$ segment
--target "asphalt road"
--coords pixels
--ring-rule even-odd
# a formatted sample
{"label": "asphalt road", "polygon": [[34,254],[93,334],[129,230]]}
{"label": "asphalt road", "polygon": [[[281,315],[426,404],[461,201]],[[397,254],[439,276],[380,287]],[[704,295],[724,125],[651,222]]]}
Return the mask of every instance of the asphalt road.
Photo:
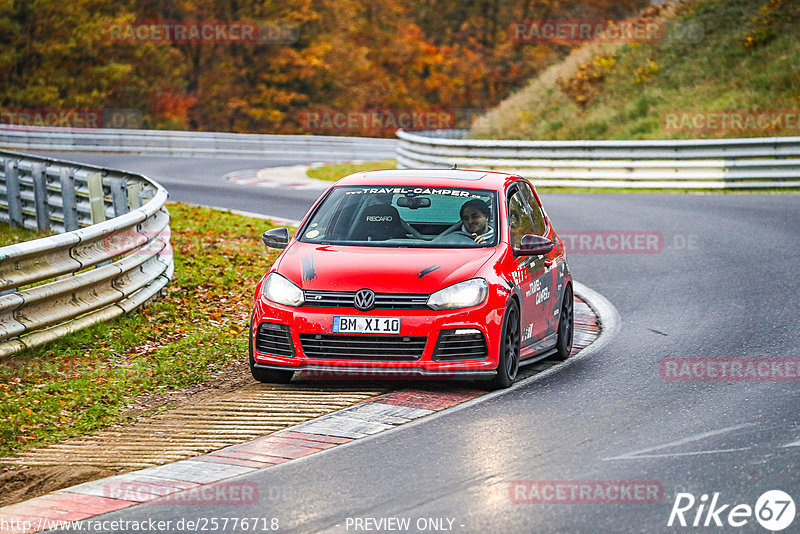
{"label": "asphalt road", "polygon": [[[660,364],[665,358],[800,357],[797,294],[800,251],[800,195],[574,195],[544,194],[545,206],[559,234],[626,231],[661,234],[663,249],[622,254],[571,252],[568,258],[575,279],[601,293],[615,305],[622,319],[620,332],[600,350],[520,388],[368,438],[236,479],[259,485],[258,504],[230,506],[142,505],[97,517],[106,520],[170,520],[175,533],[180,519],[258,517],[276,521],[280,532],[384,532],[404,524],[385,522],[390,518],[408,519],[411,532],[767,532],[751,516],[741,529],[727,523],[730,510],[739,503],[755,507],[760,494],[775,488],[789,493],[800,507],[800,460],[799,381],[670,381],[660,376]],[[173,199],[227,206],[289,217],[300,219],[316,192],[236,191],[212,178],[231,169],[232,161],[210,162],[114,157],[116,166],[147,173],[170,189]],[[650,481],[664,490],[658,503],[535,504],[517,501],[532,497],[531,484],[519,481],[577,481]],[[707,501],[696,528],[667,526],[678,493],[691,493],[698,502],[683,515],[690,526],[695,519],[702,495],[718,495],[717,507],[729,505],[719,516],[725,527],[705,527]],[[800,516],[785,532],[800,532]],[[284,203],[286,212],[270,211]]]}
{"label": "asphalt road", "polygon": [[130,155],[66,152],[38,152],[43,156],[140,173],[156,180],[169,191],[169,201],[209,205],[258,213],[295,220],[300,219],[320,195],[322,191],[295,189],[285,190],[233,184],[221,178],[230,172],[248,170],[256,170],[276,166],[309,163],[301,158],[294,162],[287,160],[249,159],[150,157]]}

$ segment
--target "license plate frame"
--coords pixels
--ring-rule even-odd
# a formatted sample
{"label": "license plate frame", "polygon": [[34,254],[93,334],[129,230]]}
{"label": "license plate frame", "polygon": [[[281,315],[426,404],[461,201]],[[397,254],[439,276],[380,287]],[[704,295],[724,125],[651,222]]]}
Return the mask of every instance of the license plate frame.
{"label": "license plate frame", "polygon": [[355,316],[333,316],[332,333],[353,334],[400,334],[401,324],[401,319],[397,317],[377,317]]}

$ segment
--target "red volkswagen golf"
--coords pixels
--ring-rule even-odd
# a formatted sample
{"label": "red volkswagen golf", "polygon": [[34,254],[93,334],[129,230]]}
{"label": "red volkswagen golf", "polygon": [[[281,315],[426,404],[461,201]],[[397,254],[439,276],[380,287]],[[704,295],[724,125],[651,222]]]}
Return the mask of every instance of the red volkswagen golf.
{"label": "red volkswagen golf", "polygon": [[555,232],[532,185],[526,180],[510,174],[468,170],[396,170],[355,173],[338,181],[317,201],[292,238],[286,228],[269,230],[261,237],[267,246],[286,249],[257,285],[250,331],[250,368],[255,379],[264,382],[288,382],[297,370],[335,376],[469,379],[482,381],[491,389],[510,387],[520,366],[547,357],[566,359],[571,351],[573,331],[573,291],[564,245]]}

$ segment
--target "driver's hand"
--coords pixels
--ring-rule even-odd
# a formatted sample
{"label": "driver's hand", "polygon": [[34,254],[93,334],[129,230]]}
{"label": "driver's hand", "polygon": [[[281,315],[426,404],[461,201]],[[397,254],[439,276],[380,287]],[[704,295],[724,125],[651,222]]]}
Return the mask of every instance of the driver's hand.
{"label": "driver's hand", "polygon": [[475,233],[473,233],[472,236],[474,241],[479,244],[485,244],[485,240],[483,236],[480,236]]}

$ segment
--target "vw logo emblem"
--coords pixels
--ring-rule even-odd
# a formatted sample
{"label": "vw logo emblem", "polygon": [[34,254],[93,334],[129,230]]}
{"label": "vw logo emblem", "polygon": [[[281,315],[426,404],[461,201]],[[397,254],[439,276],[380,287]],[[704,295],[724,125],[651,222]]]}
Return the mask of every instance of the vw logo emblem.
{"label": "vw logo emblem", "polygon": [[363,289],[358,291],[355,295],[354,300],[354,304],[356,308],[362,311],[367,311],[373,308],[375,304],[375,295],[373,291],[369,289]]}

